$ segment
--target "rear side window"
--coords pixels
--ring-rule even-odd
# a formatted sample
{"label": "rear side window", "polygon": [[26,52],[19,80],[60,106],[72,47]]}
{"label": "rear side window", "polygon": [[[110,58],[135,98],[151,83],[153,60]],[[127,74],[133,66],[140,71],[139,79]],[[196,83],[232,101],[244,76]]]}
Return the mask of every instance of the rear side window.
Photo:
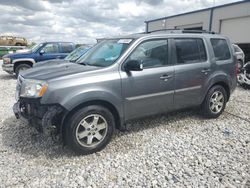
{"label": "rear side window", "polygon": [[180,64],[194,63],[203,62],[207,60],[207,57],[205,47],[202,39],[196,38],[176,38],[175,41],[176,49],[177,63]]}
{"label": "rear side window", "polygon": [[62,43],[61,42],[61,47],[62,53],[69,53],[73,51],[74,49],[73,50],[73,45],[72,44]]}
{"label": "rear side window", "polygon": [[224,39],[211,39],[211,42],[213,49],[216,60],[216,61],[223,60],[227,60],[231,58],[231,57],[228,45],[226,40]]}

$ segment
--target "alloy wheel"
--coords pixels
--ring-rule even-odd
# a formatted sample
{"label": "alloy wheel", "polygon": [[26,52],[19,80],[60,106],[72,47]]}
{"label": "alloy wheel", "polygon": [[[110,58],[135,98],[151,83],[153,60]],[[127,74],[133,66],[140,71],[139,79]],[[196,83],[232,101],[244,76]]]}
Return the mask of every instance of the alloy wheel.
{"label": "alloy wheel", "polygon": [[85,147],[93,147],[97,145],[102,142],[105,137],[107,133],[108,125],[106,119],[102,116],[98,114],[91,114],[82,119],[78,125],[77,124],[76,131],[76,138],[79,144]]}
{"label": "alloy wheel", "polygon": [[223,110],[224,100],[225,100],[224,97],[223,93],[219,91],[215,91],[212,95],[210,99],[210,104],[209,106],[211,111],[216,114],[221,112],[222,108]]}

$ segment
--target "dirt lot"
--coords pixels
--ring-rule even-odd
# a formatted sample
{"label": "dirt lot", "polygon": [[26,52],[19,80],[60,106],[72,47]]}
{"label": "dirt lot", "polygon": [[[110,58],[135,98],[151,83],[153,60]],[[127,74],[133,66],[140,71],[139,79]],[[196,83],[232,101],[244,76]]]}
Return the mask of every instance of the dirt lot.
{"label": "dirt lot", "polygon": [[106,149],[98,153],[87,156],[76,156],[70,149],[41,136],[32,128],[16,119],[13,114],[12,109],[14,98],[16,79],[0,69],[0,187],[50,187],[78,187],[128,187],[132,186],[145,187],[202,187],[250,187],[250,90],[237,88],[226,107],[226,111],[217,119],[206,120],[201,117],[198,110],[187,110],[162,116],[158,116],[134,122],[130,125],[130,130],[124,133],[117,131],[113,139]]}

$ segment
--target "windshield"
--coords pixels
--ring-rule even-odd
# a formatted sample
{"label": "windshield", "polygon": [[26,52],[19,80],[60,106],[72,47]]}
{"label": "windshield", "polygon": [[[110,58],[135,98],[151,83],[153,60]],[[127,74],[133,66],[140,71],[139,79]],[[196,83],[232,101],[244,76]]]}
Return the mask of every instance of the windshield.
{"label": "windshield", "polygon": [[78,60],[77,59],[77,63],[80,63],[93,66],[106,67],[112,65],[122,54],[127,48],[131,42],[133,40],[131,39],[113,39],[111,40],[105,40],[97,44],[91,49],[83,56]]}
{"label": "windshield", "polygon": [[42,43],[34,45],[31,49],[32,52],[36,52],[43,44]]}
{"label": "windshield", "polygon": [[90,48],[91,47],[82,46],[78,48],[73,51],[68,55],[65,57],[65,61],[66,60],[74,62],[87,52]]}

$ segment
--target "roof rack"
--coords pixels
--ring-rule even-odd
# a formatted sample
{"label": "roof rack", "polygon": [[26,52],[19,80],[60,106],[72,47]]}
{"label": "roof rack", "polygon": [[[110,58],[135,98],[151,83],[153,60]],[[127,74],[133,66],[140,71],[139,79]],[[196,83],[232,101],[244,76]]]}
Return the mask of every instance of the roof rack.
{"label": "roof rack", "polygon": [[163,32],[176,33],[194,33],[201,34],[199,33],[213,34],[217,34],[213,31],[201,30],[193,30],[177,29],[158,29],[160,30],[149,31],[144,33],[155,33],[159,32],[159,33]]}

